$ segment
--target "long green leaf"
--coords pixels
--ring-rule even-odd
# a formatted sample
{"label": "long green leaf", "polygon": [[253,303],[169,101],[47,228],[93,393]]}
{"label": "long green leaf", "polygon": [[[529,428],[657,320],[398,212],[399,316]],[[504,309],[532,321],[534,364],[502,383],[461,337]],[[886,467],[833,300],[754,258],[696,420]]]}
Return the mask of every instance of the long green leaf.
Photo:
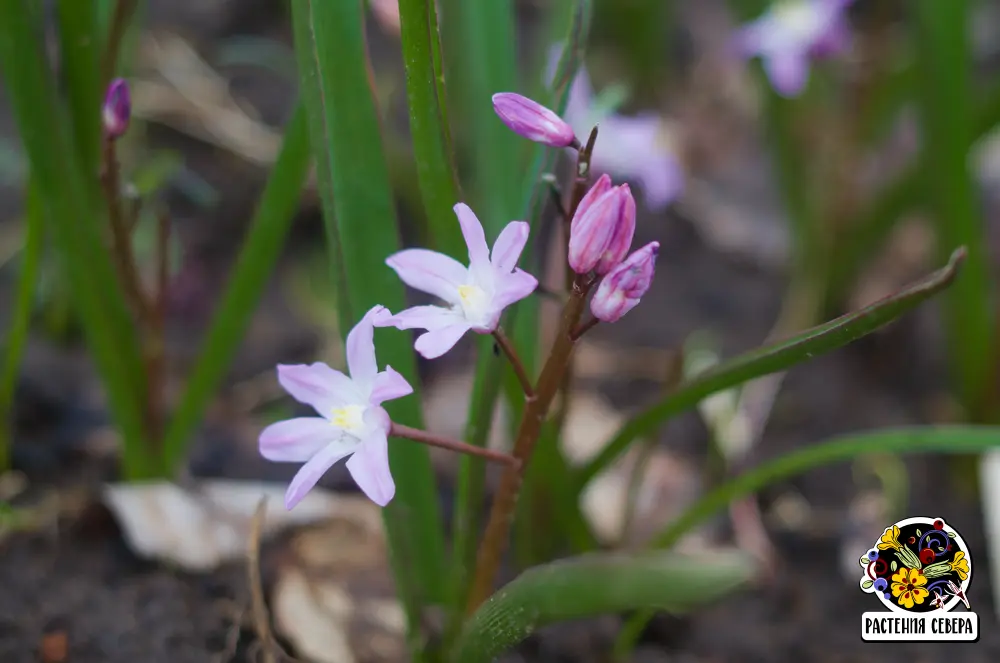
{"label": "long green leaf", "polygon": [[673,393],[626,422],[609,444],[578,473],[578,485],[580,489],[617,459],[634,440],[674,416],[695,406],[707,396],[762,376],[784,370],[818,355],[832,351],[868,334],[889,323],[950,285],[957,275],[966,254],[964,248],[955,251],[946,266],[895,294],[854,312],[810,329],[789,339],[747,353],[723,363],[690,380],[681,383]]}
{"label": "long green leaf", "polygon": [[44,221],[41,197],[37,186],[31,180],[28,187],[25,221],[25,233],[21,255],[20,270],[9,331],[6,337],[0,376],[0,474],[10,468],[13,438],[12,433],[13,423],[12,419],[14,395],[21,359],[28,336],[44,240]]}
{"label": "long green leaf", "polygon": [[[980,453],[1000,446],[1000,427],[952,426],[928,426],[872,431],[841,436],[820,444],[798,450],[762,464],[703,496],[656,536],[653,546],[665,549],[675,545],[686,533],[735,501],[776,483],[817,468],[873,454],[942,453]],[[631,617],[620,635],[615,647],[616,654],[621,659],[632,646],[653,615],[653,610],[644,610]]]}
{"label": "long green leaf", "polygon": [[670,547],[692,528],[737,499],[750,495],[770,485],[816,468],[870,454],[947,453],[979,453],[1000,445],[1000,427],[956,426],[915,427],[870,431],[846,435],[781,456],[750,470],[702,497],[654,538],[654,546],[662,548]]}
{"label": "long green leaf", "polygon": [[93,211],[85,202],[89,199],[88,183],[73,145],[69,119],[64,112],[42,49],[44,42],[41,25],[30,4],[20,0],[0,0],[0,60],[14,113],[33,177],[43,198],[46,219],[54,224],[55,236],[71,292],[107,393],[111,409],[124,439],[124,462],[126,474],[133,478],[149,475],[153,471],[146,451],[141,399],[144,389],[137,368],[140,364],[139,346],[108,253],[101,241]]}
{"label": "long green leaf", "polygon": [[300,103],[286,126],[283,144],[264,190],[226,290],[217,309],[200,353],[180,402],[166,432],[164,443],[165,461],[169,467],[175,467],[183,458],[191,437],[210,400],[226,373],[262,291],[285,244],[285,238],[295,216],[310,164],[309,134],[304,107]]}
{"label": "long green leaf", "polygon": [[486,663],[524,639],[537,629],[549,624],[635,609],[650,608],[682,613],[718,599],[746,584],[753,576],[755,568],[749,556],[739,553],[719,553],[690,556],[655,552],[634,554],[593,554],[555,562],[529,570],[496,593],[474,614],[464,630],[454,659],[455,663]]}
{"label": "long green leaf", "polygon": [[920,42],[919,108],[923,127],[923,175],[935,217],[940,252],[961,244],[968,247],[967,266],[946,297],[946,324],[949,331],[954,378],[963,403],[972,418],[983,418],[986,392],[997,360],[992,282],[988,260],[984,220],[979,208],[978,195],[968,165],[972,136],[970,128],[972,115],[970,78],[972,69],[969,42],[970,3],[918,0],[914,4],[917,32]]}
{"label": "long green leaf", "polygon": [[98,170],[101,130],[100,115],[102,103],[102,94],[99,67],[99,49],[103,42],[99,31],[96,0],[59,0],[57,7],[61,55],[61,69],[66,88],[77,150],[86,173],[92,178],[96,178]]}
{"label": "long green leaf", "polygon": [[472,159],[474,177],[470,204],[479,214],[489,239],[496,237],[504,226],[518,214],[520,175],[518,167],[519,142],[495,115],[492,108],[492,94],[516,89],[516,42],[514,24],[514,3],[510,0],[495,0],[472,2],[465,0],[441,0],[441,9],[445,40],[443,50],[445,72],[455,84],[449,88],[457,93],[454,98],[461,115],[462,126],[467,130],[464,134]]}
{"label": "long green leaf", "polygon": [[[363,29],[362,3],[358,1],[297,0],[292,6],[295,41],[330,251],[330,261],[337,287],[341,329],[351,329],[370,307],[379,303],[396,312],[405,305],[404,286],[384,263],[387,257],[400,248],[394,203],[383,152],[378,116],[372,93]],[[416,635],[419,601],[444,602],[447,592],[443,532],[432,468],[426,448],[412,442],[390,444],[390,459],[397,487],[396,497],[384,511],[397,584],[410,618],[411,635]],[[380,330],[377,344],[379,363],[389,364],[416,386],[417,376],[410,335],[391,330]],[[387,404],[394,421],[417,427],[422,426],[418,394]],[[419,655],[419,643],[412,641],[414,657]]]}
{"label": "long green leaf", "polygon": [[434,248],[449,255],[459,257],[465,253],[465,247],[452,208],[461,198],[458,180],[454,164],[446,108],[447,100],[440,51],[438,25],[434,0],[400,0],[401,37],[407,81],[410,124],[419,184],[430,226]]}

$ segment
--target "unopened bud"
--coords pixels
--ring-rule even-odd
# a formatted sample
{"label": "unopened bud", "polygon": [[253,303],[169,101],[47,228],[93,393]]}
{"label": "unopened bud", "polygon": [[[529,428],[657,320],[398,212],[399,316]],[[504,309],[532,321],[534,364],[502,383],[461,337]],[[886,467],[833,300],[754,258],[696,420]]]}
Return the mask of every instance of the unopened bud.
{"label": "unopened bud", "polygon": [[515,93],[497,93],[492,96],[495,112],[506,125],[517,134],[527,139],[553,147],[567,147],[577,142],[572,128],[554,112],[532,100]]}
{"label": "unopened bud", "polygon": [[[601,277],[609,272],[625,258],[631,245],[635,229],[635,202],[628,185],[621,185],[601,193],[602,189],[610,186],[610,181],[601,177],[581,203],[571,224],[568,258],[571,267],[577,274],[585,274],[594,271]],[[586,199],[597,190],[594,199]]]}
{"label": "unopened bud", "polygon": [[102,120],[105,133],[109,138],[114,139],[118,138],[126,132],[129,124],[131,112],[131,104],[129,86],[125,79],[119,78],[112,80],[108,88],[102,110]]}
{"label": "unopened bud", "polygon": [[591,301],[591,311],[595,317],[604,322],[615,322],[635,307],[648,290],[653,280],[655,263],[660,243],[654,241],[634,252],[604,277]]}

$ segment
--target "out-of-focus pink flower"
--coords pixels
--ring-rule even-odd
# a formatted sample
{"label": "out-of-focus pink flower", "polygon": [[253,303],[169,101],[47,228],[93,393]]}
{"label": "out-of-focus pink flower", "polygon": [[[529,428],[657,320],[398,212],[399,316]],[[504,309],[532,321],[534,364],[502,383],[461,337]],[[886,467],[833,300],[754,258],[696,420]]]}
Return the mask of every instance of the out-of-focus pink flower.
{"label": "out-of-focus pink flower", "polygon": [[124,134],[129,126],[131,110],[130,92],[128,82],[121,78],[116,78],[109,84],[102,109],[102,121],[105,135],[113,139],[118,138]]}
{"label": "out-of-focus pink flower", "polygon": [[399,0],[369,0],[370,7],[377,22],[383,30],[390,34],[399,35],[401,26],[399,10]]}
{"label": "out-of-focus pink flower", "polygon": [[524,96],[514,93],[495,93],[492,98],[495,112],[510,129],[524,138],[553,147],[569,147],[577,140],[571,126],[551,110]]}
{"label": "out-of-focus pink flower", "polygon": [[[595,124],[599,124],[599,133],[591,163],[594,171],[635,182],[641,189],[645,206],[653,212],[662,210],[683,192],[685,175],[670,139],[670,133],[664,119],[656,113],[645,112],[630,117],[613,113],[604,115],[596,112],[594,94],[588,73],[581,66],[570,88],[564,118],[585,141]],[[558,45],[550,50],[548,75],[549,81],[554,76],[563,47]]]}
{"label": "out-of-focus pink flower", "polygon": [[652,283],[659,243],[654,241],[637,250],[605,276],[591,300],[591,311],[595,317],[604,322],[615,322],[635,307],[648,290]]}
{"label": "out-of-focus pink flower", "polygon": [[577,274],[586,274],[593,271],[600,275],[606,275],[625,258],[631,245],[636,225],[636,212],[635,203],[627,183],[611,189],[609,177],[605,173],[583,199],[571,223],[568,256],[569,265]]}
{"label": "out-of-focus pink flower", "polygon": [[769,79],[776,92],[785,97],[794,97],[802,92],[808,81],[810,59],[832,56],[846,49],[850,42],[850,34],[844,12],[853,0],[778,0],[762,16],[741,28],[735,35],[735,47],[743,57],[759,56]]}
{"label": "out-of-focus pink flower", "polygon": [[346,340],[346,355],[350,377],[320,362],[307,365],[278,365],[279,384],[295,399],[313,407],[320,416],[295,418],[270,425],[262,431],[259,441],[261,455],[274,462],[305,462],[292,480],[285,496],[286,509],[291,509],[313,488],[322,475],[340,459],[351,456],[346,465],[353,478],[364,493],[379,506],[384,506],[394,497],[395,487],[389,466],[387,437],[391,424],[388,414],[381,406],[383,402],[406,396],[414,391],[407,381],[389,366],[382,372],[378,371],[373,340],[373,325],[390,314],[383,306],[374,306],[349,333]]}
{"label": "out-of-focus pink flower", "polygon": [[393,326],[399,329],[423,329],[428,331],[417,338],[414,348],[425,358],[434,359],[446,353],[470,330],[479,333],[490,333],[496,329],[503,309],[533,292],[537,286],[536,278],[515,266],[528,239],[529,225],[521,221],[514,221],[507,225],[496,240],[491,253],[487,245],[483,228],[473,211],[462,202],[454,206],[468,250],[470,265],[466,267],[451,257],[425,249],[407,249],[390,256],[386,262],[407,285],[435,296],[444,301],[448,306],[416,306],[375,322],[376,326]]}

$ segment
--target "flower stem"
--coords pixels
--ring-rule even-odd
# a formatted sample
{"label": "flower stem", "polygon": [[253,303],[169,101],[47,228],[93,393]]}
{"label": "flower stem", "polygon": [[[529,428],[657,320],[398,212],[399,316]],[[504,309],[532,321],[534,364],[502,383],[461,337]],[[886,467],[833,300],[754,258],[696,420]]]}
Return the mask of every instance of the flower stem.
{"label": "flower stem", "polygon": [[532,399],[536,396],[528,375],[524,366],[510,340],[505,334],[501,328],[497,327],[492,333],[499,347],[508,358],[527,399]]}
{"label": "flower stem", "polygon": [[471,614],[489,595],[508,541],[509,532],[527,462],[538,439],[544,419],[561,383],[562,377],[568,366],[575,343],[570,333],[577,325],[584,309],[587,295],[593,282],[583,275],[575,279],[571,295],[564,310],[559,332],[553,344],[552,351],[541,372],[534,398],[527,401],[514,445],[513,456],[519,461],[519,465],[509,465],[503,473],[497,493],[492,504],[488,524],[478,553],[474,579],[466,612]]}
{"label": "flower stem", "polygon": [[101,184],[107,207],[112,236],[112,251],[117,269],[129,302],[140,321],[144,323],[149,320],[145,297],[142,292],[141,281],[137,271],[130,234],[126,221],[122,214],[119,166],[117,157],[115,140],[106,136],[103,141]]}
{"label": "flower stem", "polygon": [[481,457],[485,459],[506,464],[512,467],[520,466],[520,460],[508,454],[480,447],[418,429],[392,422],[389,434],[391,436],[407,439],[432,446]]}

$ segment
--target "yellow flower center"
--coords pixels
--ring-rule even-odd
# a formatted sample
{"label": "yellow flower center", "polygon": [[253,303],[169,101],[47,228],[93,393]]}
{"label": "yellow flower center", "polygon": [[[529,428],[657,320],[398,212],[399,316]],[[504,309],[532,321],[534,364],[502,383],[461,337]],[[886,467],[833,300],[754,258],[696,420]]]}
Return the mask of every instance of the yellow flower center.
{"label": "yellow flower center", "polygon": [[799,35],[807,34],[813,30],[815,18],[815,10],[806,2],[802,0],[784,0],[774,6],[774,16],[787,30]]}
{"label": "yellow flower center", "polygon": [[477,321],[485,315],[486,309],[489,302],[486,292],[481,287],[474,285],[468,284],[457,287],[461,306],[467,319]]}
{"label": "yellow flower center", "polygon": [[344,407],[334,409],[332,413],[331,423],[349,433],[356,433],[362,430],[365,426],[363,416],[365,411],[365,407],[360,405],[349,405]]}

